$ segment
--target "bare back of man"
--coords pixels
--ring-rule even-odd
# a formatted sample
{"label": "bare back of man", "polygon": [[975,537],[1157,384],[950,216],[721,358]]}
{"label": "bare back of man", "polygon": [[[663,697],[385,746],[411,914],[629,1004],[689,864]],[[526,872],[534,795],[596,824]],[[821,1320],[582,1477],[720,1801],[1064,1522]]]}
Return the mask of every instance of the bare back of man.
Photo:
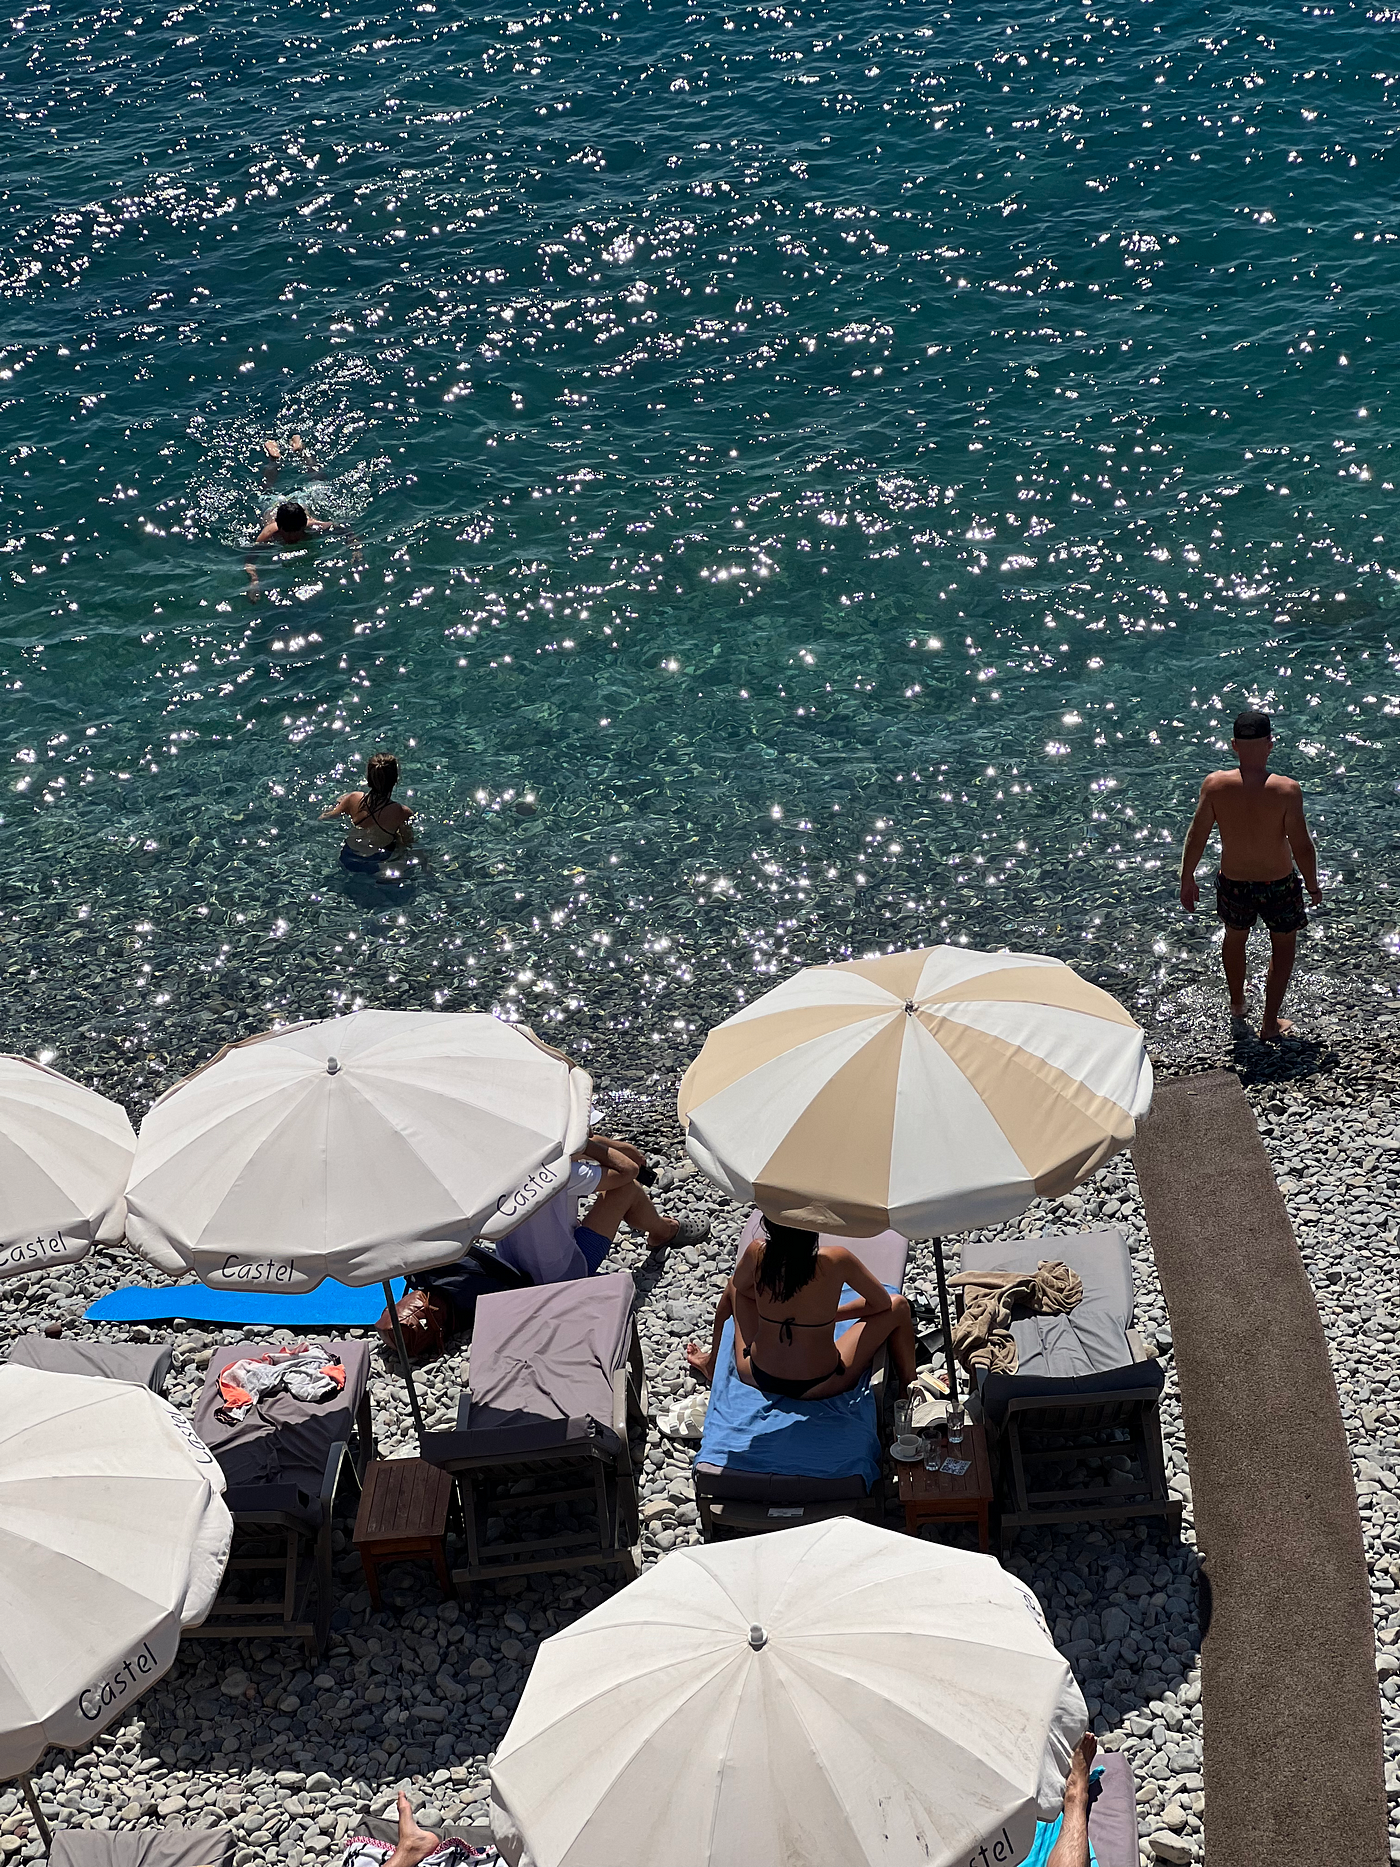
{"label": "bare back of man", "polygon": [[1213,829],[1220,833],[1221,858],[1217,884],[1217,913],[1225,926],[1222,960],[1234,1019],[1245,1019],[1246,949],[1250,928],[1262,916],[1272,940],[1260,1037],[1268,1041],[1290,1034],[1293,1026],[1278,1016],[1293,966],[1297,934],[1307,923],[1302,901],[1304,884],[1314,904],[1320,900],[1315,850],[1305,820],[1301,788],[1295,780],[1268,772],[1267,761],[1272,748],[1271,724],[1265,714],[1249,711],[1238,716],[1233,744],[1240,767],[1213,772],[1205,779],[1183,853],[1179,899],[1189,912],[1194,912],[1201,894],[1194,875]]}
{"label": "bare back of man", "polygon": [[1295,862],[1286,827],[1291,812],[1302,821],[1302,789],[1295,780],[1262,769],[1213,771],[1204,781],[1201,798],[1208,801],[1220,836],[1222,873],[1233,880],[1253,882],[1273,882],[1291,875]]}

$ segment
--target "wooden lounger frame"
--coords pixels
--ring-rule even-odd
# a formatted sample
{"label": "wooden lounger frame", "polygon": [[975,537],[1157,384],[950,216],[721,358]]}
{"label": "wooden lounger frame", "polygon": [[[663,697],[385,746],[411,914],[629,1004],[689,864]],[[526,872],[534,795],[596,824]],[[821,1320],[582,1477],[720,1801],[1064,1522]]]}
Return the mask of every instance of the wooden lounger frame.
{"label": "wooden lounger frame", "polygon": [[357,1457],[349,1459],[349,1441],[337,1441],[330,1447],[320,1489],[321,1522],[314,1531],[295,1514],[276,1510],[240,1509],[234,1512],[234,1544],[225,1577],[255,1573],[281,1576],[280,1593],[269,1592],[250,1602],[240,1601],[226,1582],[204,1622],[185,1637],[218,1639],[291,1638],[303,1640],[313,1660],[327,1645],[332,1609],[333,1505],[343,1471],[347,1464],[358,1488],[375,1451],[368,1386],[356,1412]]}
{"label": "wooden lounger frame", "polygon": [[[627,1581],[641,1574],[640,1504],[629,1434],[636,1428],[645,1443],[648,1421],[648,1388],[636,1315],[630,1317],[628,1352],[623,1366],[614,1372],[611,1428],[618,1445],[615,1452],[595,1440],[531,1451],[475,1455],[432,1449],[431,1459],[454,1476],[466,1544],[466,1563],[452,1571],[453,1584],[462,1595],[475,1586],[515,1576],[599,1566],[620,1566]],[[596,1518],[595,1529],[513,1541],[487,1542],[485,1532],[487,1517],[591,1500]],[[533,1480],[537,1488],[516,1497],[510,1489],[523,1479]],[[450,1437],[430,1434],[429,1443]]]}

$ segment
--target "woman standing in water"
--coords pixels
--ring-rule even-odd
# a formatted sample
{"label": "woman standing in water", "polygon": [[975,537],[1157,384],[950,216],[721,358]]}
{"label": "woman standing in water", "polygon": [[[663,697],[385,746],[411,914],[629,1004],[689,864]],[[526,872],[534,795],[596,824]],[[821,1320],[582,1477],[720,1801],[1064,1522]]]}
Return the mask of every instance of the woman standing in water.
{"label": "woman standing in water", "polygon": [[377,875],[383,862],[396,850],[406,847],[412,836],[408,827],[414,812],[392,801],[391,794],[400,774],[396,757],[380,753],[369,758],[367,766],[367,790],[345,793],[334,806],[322,813],[321,821],[345,815],[352,824],[340,853],[341,865],[352,872]]}

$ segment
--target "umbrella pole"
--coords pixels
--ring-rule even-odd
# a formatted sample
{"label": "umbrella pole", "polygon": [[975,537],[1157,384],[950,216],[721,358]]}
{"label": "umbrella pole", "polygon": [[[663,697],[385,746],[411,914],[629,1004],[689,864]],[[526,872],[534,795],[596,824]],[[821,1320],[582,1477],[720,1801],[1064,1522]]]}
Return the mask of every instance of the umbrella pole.
{"label": "umbrella pole", "polygon": [[959,1404],[959,1391],[956,1364],[952,1343],[952,1327],[945,1265],[941,1238],[936,1236],[931,1241],[934,1249],[941,1324],[944,1340],[950,1408]]}
{"label": "umbrella pole", "polygon": [[410,1407],[420,1445],[425,1435],[425,1426],[417,1394],[390,1280],[386,1279],[382,1285],[404,1376],[407,1385]]}
{"label": "umbrella pole", "polygon": [[26,1772],[19,1778],[25,1798],[38,1829],[46,1852],[50,1851],[52,1843],[52,1834],[41,1810],[30,1774]]}

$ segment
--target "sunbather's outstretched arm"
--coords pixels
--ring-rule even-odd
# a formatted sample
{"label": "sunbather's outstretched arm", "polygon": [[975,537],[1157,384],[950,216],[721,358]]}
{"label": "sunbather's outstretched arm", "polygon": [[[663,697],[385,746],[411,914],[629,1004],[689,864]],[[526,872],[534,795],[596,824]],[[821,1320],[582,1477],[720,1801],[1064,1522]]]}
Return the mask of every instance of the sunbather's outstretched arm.
{"label": "sunbather's outstretched arm", "polygon": [[727,1283],[716,1308],[711,1344],[708,1352],[702,1352],[696,1342],[687,1343],[685,1353],[687,1362],[695,1378],[707,1385],[713,1382],[724,1325],[734,1313],[735,1286],[732,1277]]}

